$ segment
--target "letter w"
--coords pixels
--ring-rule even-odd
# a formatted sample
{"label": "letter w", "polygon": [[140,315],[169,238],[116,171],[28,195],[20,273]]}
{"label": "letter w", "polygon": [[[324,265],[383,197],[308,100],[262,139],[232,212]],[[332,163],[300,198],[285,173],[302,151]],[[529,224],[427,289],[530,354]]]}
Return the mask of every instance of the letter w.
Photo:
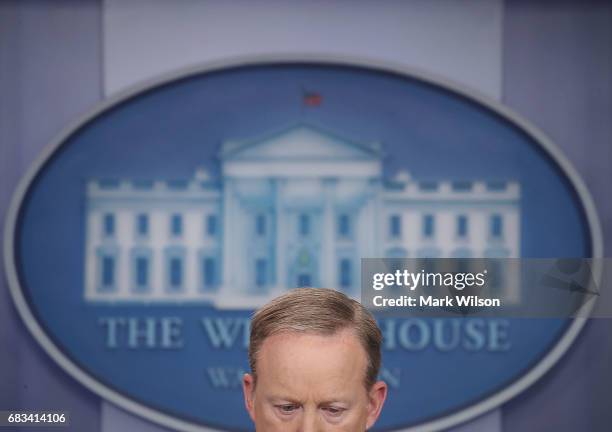
{"label": "letter w", "polygon": [[231,348],[235,343],[240,331],[244,329],[243,320],[234,318],[202,318],[201,322],[214,348]]}
{"label": "letter w", "polygon": [[243,369],[235,368],[213,367],[206,369],[211,382],[214,388],[235,388],[241,385],[241,379],[244,373]]}

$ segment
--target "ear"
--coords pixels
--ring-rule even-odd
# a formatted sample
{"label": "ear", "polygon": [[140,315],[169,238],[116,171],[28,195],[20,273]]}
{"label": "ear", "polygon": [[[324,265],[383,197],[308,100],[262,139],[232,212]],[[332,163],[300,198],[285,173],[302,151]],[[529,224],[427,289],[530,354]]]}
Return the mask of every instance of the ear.
{"label": "ear", "polygon": [[383,381],[377,381],[372,387],[368,393],[369,401],[368,408],[367,425],[366,429],[370,429],[374,425],[378,418],[382,410],[383,405],[386,399],[388,389],[387,384]]}
{"label": "ear", "polygon": [[245,373],[243,377],[242,383],[245,405],[246,408],[253,422],[255,422],[254,399],[255,383],[254,378],[250,373]]}

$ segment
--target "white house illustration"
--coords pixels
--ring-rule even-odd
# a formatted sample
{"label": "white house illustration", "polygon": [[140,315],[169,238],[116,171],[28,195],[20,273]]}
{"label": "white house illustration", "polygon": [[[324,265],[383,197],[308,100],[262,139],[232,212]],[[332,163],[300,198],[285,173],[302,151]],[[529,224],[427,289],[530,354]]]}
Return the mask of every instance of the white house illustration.
{"label": "white house illustration", "polygon": [[320,286],[337,288],[356,298],[360,292],[360,258],[365,257],[518,257],[520,249],[520,187],[516,181],[430,179],[418,181],[403,170],[391,178],[383,178],[383,151],[380,144],[354,142],[314,126],[299,124],[261,139],[224,142],[220,150],[220,178],[212,178],[201,168],[192,177],[180,180],[89,180],[86,189],[85,300],[95,302],[210,302],[220,308],[255,307],[295,286]]}

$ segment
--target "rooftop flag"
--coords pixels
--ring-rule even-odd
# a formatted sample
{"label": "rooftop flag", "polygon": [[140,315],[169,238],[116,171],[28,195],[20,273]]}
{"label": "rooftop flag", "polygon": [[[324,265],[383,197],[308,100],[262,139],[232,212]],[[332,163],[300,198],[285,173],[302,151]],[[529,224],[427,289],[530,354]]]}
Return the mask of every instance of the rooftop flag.
{"label": "rooftop flag", "polygon": [[303,92],[303,104],[306,106],[314,107],[316,106],[320,106],[322,102],[322,96],[317,92],[316,92],[307,91]]}

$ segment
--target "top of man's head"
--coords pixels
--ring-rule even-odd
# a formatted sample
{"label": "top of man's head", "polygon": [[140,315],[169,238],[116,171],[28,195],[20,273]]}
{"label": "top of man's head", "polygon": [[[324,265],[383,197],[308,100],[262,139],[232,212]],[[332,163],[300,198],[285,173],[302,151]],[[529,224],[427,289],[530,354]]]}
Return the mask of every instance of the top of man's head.
{"label": "top of man's head", "polygon": [[257,370],[256,365],[257,355],[265,339],[273,335],[281,333],[310,333],[322,335],[331,335],[348,328],[354,331],[363,348],[368,360],[365,376],[365,385],[367,390],[376,382],[381,360],[380,352],[382,337],[381,333],[372,315],[358,302],[335,290],[320,288],[297,288],[273,300],[264,306],[255,313],[251,325],[249,352],[249,360],[252,373],[255,379]]}

